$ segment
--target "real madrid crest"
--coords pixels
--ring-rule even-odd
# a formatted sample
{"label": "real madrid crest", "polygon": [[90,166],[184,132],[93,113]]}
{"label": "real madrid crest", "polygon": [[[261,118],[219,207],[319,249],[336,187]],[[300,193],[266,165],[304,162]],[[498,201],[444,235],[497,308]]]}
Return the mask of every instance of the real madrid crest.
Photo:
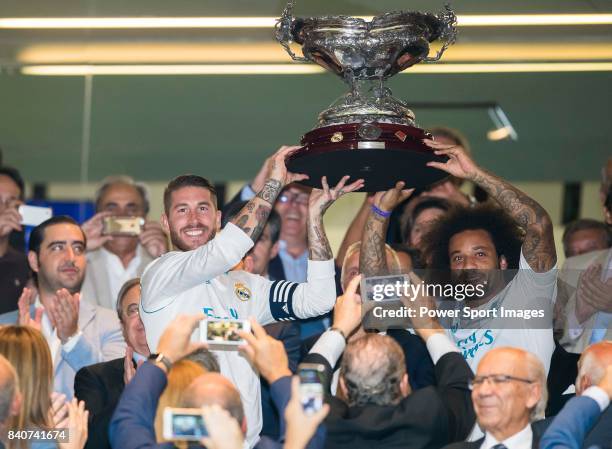
{"label": "real madrid crest", "polygon": [[246,286],[242,283],[235,283],[234,288],[234,292],[238,299],[244,302],[245,302],[251,299],[252,295],[251,290]]}

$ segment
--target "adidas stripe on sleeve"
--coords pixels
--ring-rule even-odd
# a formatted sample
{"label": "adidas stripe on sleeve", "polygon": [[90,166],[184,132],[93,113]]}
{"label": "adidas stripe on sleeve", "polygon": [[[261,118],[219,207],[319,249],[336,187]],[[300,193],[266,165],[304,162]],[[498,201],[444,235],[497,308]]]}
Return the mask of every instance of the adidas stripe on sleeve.
{"label": "adidas stripe on sleeve", "polygon": [[281,280],[272,282],[269,292],[269,304],[272,317],[277,321],[285,321],[298,319],[293,310],[293,299],[294,293],[298,286],[298,283]]}

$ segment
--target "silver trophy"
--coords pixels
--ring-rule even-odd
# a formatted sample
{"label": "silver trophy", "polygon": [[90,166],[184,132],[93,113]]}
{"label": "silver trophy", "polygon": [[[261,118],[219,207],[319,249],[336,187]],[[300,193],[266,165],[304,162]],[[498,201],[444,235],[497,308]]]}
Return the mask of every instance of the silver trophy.
{"label": "silver trophy", "polygon": [[[302,149],[293,154],[288,163],[289,170],[309,174],[308,185],[319,186],[321,177],[325,174],[332,185],[346,174],[365,179],[365,190],[376,191],[389,188],[399,180],[405,180],[408,186],[422,188],[438,181],[446,176],[442,171],[426,167],[426,161],[445,159],[434,155],[421,141],[430,135],[416,126],[414,114],[404,102],[393,97],[389,88],[384,85],[386,79],[420,62],[437,61],[456,38],[456,14],[448,7],[438,15],[416,12],[393,12],[376,16],[369,22],[364,19],[344,16],[329,16],[310,18],[293,18],[294,2],[289,2],[276,25],[275,36],[294,61],[313,62],[338,75],[348,84],[350,91],[319,114],[317,126],[301,138]],[[443,44],[434,57],[430,57],[430,43],[439,39]],[[301,45],[303,57],[296,55],[289,45],[294,42]]]}

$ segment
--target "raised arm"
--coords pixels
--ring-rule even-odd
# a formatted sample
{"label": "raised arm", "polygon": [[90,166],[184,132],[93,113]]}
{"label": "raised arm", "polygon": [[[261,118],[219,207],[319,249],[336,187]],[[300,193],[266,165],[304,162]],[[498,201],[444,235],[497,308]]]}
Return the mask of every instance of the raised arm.
{"label": "raised arm", "polygon": [[258,303],[260,307],[258,314],[259,322],[264,324],[274,321],[283,321],[289,319],[303,319],[324,315],[332,309],[336,298],[335,274],[332,251],[324,231],[322,217],[326,209],[340,196],[363,187],[363,180],[358,180],[347,186],[343,185],[349,177],[345,176],[333,189],[329,189],[325,177],[322,181],[323,189],[313,189],[309,201],[308,233],[309,251],[307,282],[297,283],[282,280],[274,281],[265,280],[261,285],[260,297],[268,298],[267,304],[263,302]]}
{"label": "raised arm", "polygon": [[370,212],[371,206],[373,204],[374,196],[370,194],[366,195],[360,208],[347,230],[336,255],[336,266],[342,266],[348,248],[354,243],[360,241]]}
{"label": "raised arm", "polygon": [[408,198],[412,193],[414,189],[404,189],[405,182],[397,182],[395,187],[385,192],[379,192],[374,196],[374,200],[369,212],[361,241],[360,260],[360,272],[367,277],[388,274],[388,269],[385,251],[385,239],[391,213],[396,206]]}
{"label": "raised arm", "polygon": [[268,175],[266,180],[263,185],[254,198],[251,199],[230,222],[241,228],[250,238],[255,243],[263,230],[276,199],[285,185],[297,181],[307,179],[308,175],[296,174],[287,171],[285,163],[286,158],[299,147],[295,146],[282,146],[272,157],[268,159]]}
{"label": "raised arm", "polygon": [[308,237],[309,259],[315,261],[323,261],[333,259],[333,254],[324,229],[323,220],[323,216],[326,210],[340,197],[347,193],[355,191],[363,187],[364,183],[364,179],[359,179],[349,185],[345,185],[350,176],[344,176],[334,188],[329,188],[326,177],[322,177],[322,185],[323,189],[313,189],[309,197],[308,220]]}
{"label": "raised arm", "polygon": [[442,170],[457,177],[470,180],[482,188],[501,205],[504,210],[511,215],[526,233],[522,248],[523,255],[532,269],[536,272],[546,272],[553,268],[556,262],[556,254],[554,242],[552,221],[544,208],[538,203],[523,192],[506,181],[478,166],[467,154],[462,147],[443,144],[430,140],[425,140],[426,144],[433,149],[435,154],[449,157],[448,162],[428,162],[428,166]]}

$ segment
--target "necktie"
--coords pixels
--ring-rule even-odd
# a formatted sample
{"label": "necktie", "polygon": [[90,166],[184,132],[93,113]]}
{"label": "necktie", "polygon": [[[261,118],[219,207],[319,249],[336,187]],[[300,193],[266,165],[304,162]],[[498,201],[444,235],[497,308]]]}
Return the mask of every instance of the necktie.
{"label": "necktie", "polygon": [[497,444],[491,447],[491,449],[508,449],[505,445],[500,443],[501,444]]}

